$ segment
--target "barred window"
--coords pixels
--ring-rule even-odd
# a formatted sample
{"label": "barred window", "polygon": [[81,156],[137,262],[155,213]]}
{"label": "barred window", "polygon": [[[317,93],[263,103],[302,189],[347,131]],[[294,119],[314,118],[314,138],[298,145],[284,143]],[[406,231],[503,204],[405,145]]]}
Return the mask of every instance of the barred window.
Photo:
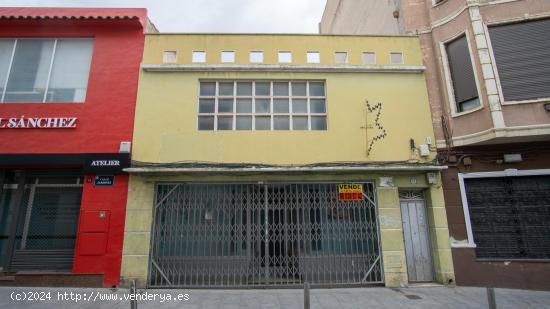
{"label": "barred window", "polygon": [[324,81],[266,81],[262,80],[254,81],[201,81],[198,106],[198,130],[327,130],[327,121],[325,87]]}

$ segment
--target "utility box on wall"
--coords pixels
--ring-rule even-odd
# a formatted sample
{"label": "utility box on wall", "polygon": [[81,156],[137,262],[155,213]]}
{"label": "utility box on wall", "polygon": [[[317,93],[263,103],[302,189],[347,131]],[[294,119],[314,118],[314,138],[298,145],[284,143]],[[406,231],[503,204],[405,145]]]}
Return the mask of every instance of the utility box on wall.
{"label": "utility box on wall", "polygon": [[110,218],[110,211],[104,210],[96,210],[92,211],[84,211],[81,215],[79,227],[79,231],[77,249],[77,254],[82,255],[104,255],[106,252],[108,237]]}

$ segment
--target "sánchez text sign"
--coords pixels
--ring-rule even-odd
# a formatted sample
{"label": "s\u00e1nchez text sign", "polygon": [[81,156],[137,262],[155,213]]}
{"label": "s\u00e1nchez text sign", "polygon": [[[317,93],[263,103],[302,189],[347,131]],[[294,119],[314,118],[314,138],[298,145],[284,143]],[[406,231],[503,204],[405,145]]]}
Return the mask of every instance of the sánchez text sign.
{"label": "s\u00e1nchez text sign", "polygon": [[339,201],[359,201],[363,199],[363,185],[361,184],[356,184],[351,183],[351,184],[338,184]]}
{"label": "s\u00e1nchez text sign", "polygon": [[72,128],[76,128],[78,119],[75,117],[26,117],[22,116],[18,118],[4,118],[0,117],[0,129],[39,129]]}

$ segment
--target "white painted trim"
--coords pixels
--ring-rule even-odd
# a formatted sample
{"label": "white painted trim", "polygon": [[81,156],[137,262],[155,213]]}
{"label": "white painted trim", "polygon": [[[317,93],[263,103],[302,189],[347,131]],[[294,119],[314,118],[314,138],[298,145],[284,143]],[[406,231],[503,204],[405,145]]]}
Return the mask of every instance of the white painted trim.
{"label": "white painted trim", "polygon": [[466,243],[451,243],[451,248],[475,248],[478,247],[474,244]]}
{"label": "white painted trim", "polygon": [[456,147],[469,145],[486,141],[497,138],[531,136],[550,135],[550,124],[543,124],[541,125],[518,126],[514,127],[492,128],[484,131],[478,132],[472,134],[455,137],[452,138],[453,144]]}
{"label": "white painted trim", "polygon": [[[247,167],[241,168],[219,167],[137,167],[125,168],[124,171],[130,173],[197,173],[208,172],[206,173],[235,172],[239,173],[246,172],[316,172],[339,171],[417,171],[438,171],[447,169],[447,166],[429,165],[420,166],[398,165],[370,165],[368,166],[322,166],[318,167],[298,166],[263,167]],[[392,187],[391,189],[396,189]]]}
{"label": "white painted trim", "polygon": [[[469,32],[466,29],[453,36],[439,43],[440,47],[441,59],[442,61],[446,85],[448,104],[450,105],[451,115],[453,118],[472,113],[477,111],[483,109],[485,105],[480,90],[481,89],[478,76],[477,67],[473,57],[472,58],[473,53],[471,45],[470,36]],[[458,112],[454,92],[454,88],[446,49],[446,45],[462,36],[465,35],[468,47],[469,56],[472,63],[472,67],[478,95],[478,99],[480,103],[479,107],[469,110],[462,112]]]}
{"label": "white painted trim", "polygon": [[486,23],[483,23],[488,50],[491,61],[491,66],[492,66],[495,79],[497,87],[498,95],[500,99],[501,106],[504,101],[505,103],[504,97],[497,66],[495,57],[494,56],[494,52],[488,27]]}
{"label": "white painted trim", "polygon": [[542,103],[546,103],[550,102],[550,97],[545,98],[533,99],[532,99],[516,101],[505,101],[501,104],[504,105],[512,105],[523,104]]}
{"label": "white painted trim", "polygon": [[277,64],[273,65],[269,64],[250,64],[246,65],[232,64],[142,64],[141,67],[146,72],[237,72],[288,72],[321,73],[423,73],[426,68],[422,65],[316,65],[305,65]]}
{"label": "white painted trim", "polygon": [[[465,187],[464,179],[471,178],[482,178],[505,177],[518,177],[527,176],[550,175],[550,169],[516,170],[518,169],[509,169],[502,171],[483,172],[467,173],[458,173],[459,180],[459,184],[461,195],[462,203],[464,214],[466,227],[468,238],[468,242],[467,246],[475,248],[475,241],[473,235],[471,224],[471,220],[469,212],[468,204]],[[458,245],[455,247],[464,247]]]}
{"label": "white painted trim", "polygon": [[[540,19],[544,19],[550,17],[550,12],[544,12],[546,13],[532,14],[525,14],[520,16],[509,18],[492,21],[487,21],[487,25],[489,26],[493,26],[502,25],[520,22],[523,21],[528,21]],[[518,0],[509,0],[505,2],[509,2],[514,1],[520,1]]]}

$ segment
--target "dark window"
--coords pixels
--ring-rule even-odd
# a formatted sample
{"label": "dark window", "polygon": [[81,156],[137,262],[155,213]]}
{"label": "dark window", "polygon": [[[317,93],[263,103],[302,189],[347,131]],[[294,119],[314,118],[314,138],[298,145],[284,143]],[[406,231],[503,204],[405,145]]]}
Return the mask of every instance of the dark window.
{"label": "dark window", "polygon": [[446,49],[448,61],[452,82],[454,92],[454,96],[456,104],[457,112],[463,112],[478,107],[480,103],[475,78],[469,51],[467,40],[465,34],[459,38],[454,40],[446,45]]}
{"label": "dark window", "polygon": [[521,177],[506,177],[465,179],[465,185],[473,235],[476,246],[476,258],[511,259],[550,259],[550,176],[523,176]]}
{"label": "dark window", "polygon": [[489,31],[495,59],[497,67],[505,101],[512,101],[545,98],[550,97],[550,19],[533,21],[490,27]]}

